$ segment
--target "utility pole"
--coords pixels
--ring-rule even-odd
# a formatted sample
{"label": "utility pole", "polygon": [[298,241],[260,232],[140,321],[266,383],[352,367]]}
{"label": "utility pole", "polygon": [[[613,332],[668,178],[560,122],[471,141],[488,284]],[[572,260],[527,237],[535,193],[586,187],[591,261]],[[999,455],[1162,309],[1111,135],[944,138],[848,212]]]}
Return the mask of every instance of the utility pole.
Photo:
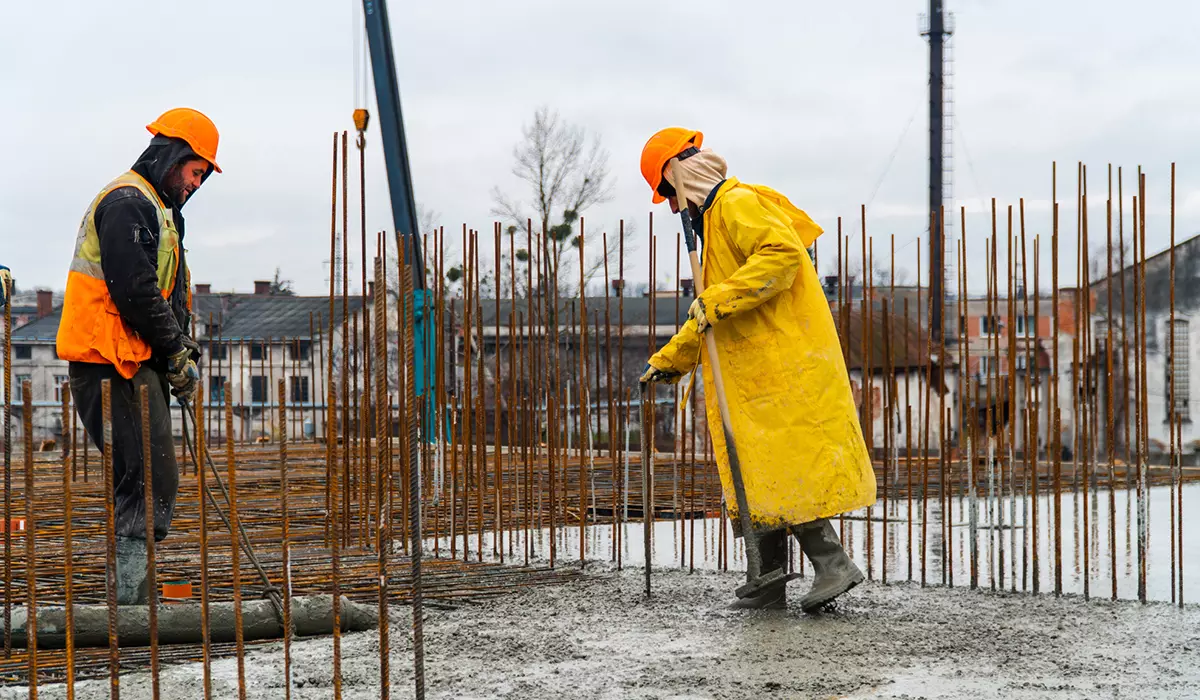
{"label": "utility pole", "polygon": [[929,274],[932,309],[929,328],[935,342],[941,341],[944,335],[945,259],[944,223],[942,219],[943,192],[944,100],[944,42],[949,33],[946,27],[943,0],[930,0],[927,24],[921,33],[929,40],[929,183],[930,236]]}

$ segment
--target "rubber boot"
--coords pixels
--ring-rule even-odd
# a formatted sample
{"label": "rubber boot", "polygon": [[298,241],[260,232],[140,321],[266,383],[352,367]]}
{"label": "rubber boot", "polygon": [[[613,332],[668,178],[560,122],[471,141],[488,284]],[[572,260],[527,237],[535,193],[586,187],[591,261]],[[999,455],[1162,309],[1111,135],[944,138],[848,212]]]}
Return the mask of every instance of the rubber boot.
{"label": "rubber boot", "polygon": [[145,539],[122,537],[117,537],[116,542],[116,589],[118,605],[142,605],[148,603],[147,568],[147,551]]}
{"label": "rubber boot", "polygon": [[795,534],[803,552],[811,562],[814,572],[813,588],[801,599],[801,608],[806,613],[816,611],[864,580],[864,575],[847,554],[841,545],[835,529],[827,518],[802,525]]}
{"label": "rubber boot", "polygon": [[[759,545],[763,563],[763,574],[787,566],[787,538],[785,530],[760,534]],[[736,599],[728,608],[734,610],[747,610],[760,609],[781,610],[786,608],[786,582],[765,589],[759,596]]]}

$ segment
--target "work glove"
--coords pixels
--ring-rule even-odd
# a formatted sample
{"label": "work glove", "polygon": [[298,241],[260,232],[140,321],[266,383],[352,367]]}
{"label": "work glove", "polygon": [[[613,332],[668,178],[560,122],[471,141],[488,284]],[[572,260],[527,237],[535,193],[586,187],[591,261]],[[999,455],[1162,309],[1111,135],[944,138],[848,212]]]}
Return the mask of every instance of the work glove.
{"label": "work glove", "polygon": [[167,378],[172,387],[172,394],[176,397],[185,401],[191,401],[195,393],[199,377],[197,366],[191,356],[193,350],[186,346],[168,358]]}
{"label": "work glove", "polygon": [[659,369],[655,367],[648,362],[645,370],[639,381],[644,384],[652,382],[672,384],[678,382],[682,375],[677,372]]}
{"label": "work glove", "polygon": [[10,270],[7,266],[0,265],[0,310],[8,303],[8,293],[11,286],[12,278]]}
{"label": "work glove", "polygon": [[698,297],[693,301],[688,310],[688,317],[695,320],[698,332],[702,333],[711,325],[707,317],[705,304],[703,300]]}

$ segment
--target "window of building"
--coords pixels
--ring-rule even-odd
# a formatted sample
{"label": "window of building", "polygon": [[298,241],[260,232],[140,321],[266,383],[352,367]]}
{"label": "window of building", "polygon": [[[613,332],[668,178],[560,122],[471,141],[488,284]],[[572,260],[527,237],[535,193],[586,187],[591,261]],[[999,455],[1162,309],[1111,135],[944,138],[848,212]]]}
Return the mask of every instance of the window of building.
{"label": "window of building", "polygon": [[56,403],[61,403],[63,395],[63,385],[69,381],[69,377],[66,375],[55,375],[54,378],[55,387],[54,394]]}
{"label": "window of building", "polygon": [[255,403],[266,403],[268,394],[268,380],[267,376],[255,375],[251,377],[251,401]]}
{"label": "window of building", "polygon": [[296,403],[305,403],[309,402],[309,378],[302,376],[292,376],[290,379],[290,401]]}
{"label": "window of building", "polygon": [[310,359],[311,351],[311,341],[297,339],[288,343],[288,359],[294,361],[306,361]]}
{"label": "window of building", "polygon": [[1023,371],[1027,369],[1027,356],[1023,353],[1021,353],[1016,355],[1016,369],[1019,371]]}
{"label": "window of building", "polygon": [[[1168,399],[1167,409],[1169,416],[1173,413],[1174,417],[1182,421],[1190,421],[1190,408],[1189,404],[1190,390],[1189,337],[1189,322],[1185,320],[1175,320],[1173,329],[1174,347],[1173,355],[1168,363],[1166,395]],[[1174,382],[1174,392],[1172,392],[1172,378]],[[1170,399],[1174,393],[1174,402]]]}
{"label": "window of building", "polygon": [[1021,315],[1016,317],[1016,335],[1019,337],[1033,337],[1036,332],[1036,317],[1033,315]]}
{"label": "window of building", "polygon": [[978,360],[978,367],[977,372],[979,376],[986,378],[990,376],[991,368],[991,357],[985,355],[980,357]]}
{"label": "window of building", "polygon": [[212,361],[226,361],[228,354],[228,346],[223,343],[210,343],[207,348],[207,352],[208,358]]}
{"label": "window of building", "polygon": [[14,360],[32,360],[32,345],[14,344],[12,347]]}
{"label": "window of building", "polygon": [[999,316],[984,316],[980,318],[980,327],[981,335],[988,336],[997,334],[1001,327]]}
{"label": "window of building", "polygon": [[22,374],[13,376],[13,381],[12,400],[15,402],[20,402],[24,401],[24,382],[31,382],[31,375],[27,374]]}
{"label": "window of building", "polygon": [[205,333],[210,338],[220,335],[221,325],[219,321],[212,321],[214,322],[207,323]]}
{"label": "window of building", "polygon": [[227,379],[224,375],[210,375],[208,393],[209,402],[216,403],[223,403],[224,399],[224,389]]}
{"label": "window of building", "polygon": [[250,352],[251,360],[257,361],[264,360],[266,357],[267,352],[265,344],[255,342],[250,344]]}

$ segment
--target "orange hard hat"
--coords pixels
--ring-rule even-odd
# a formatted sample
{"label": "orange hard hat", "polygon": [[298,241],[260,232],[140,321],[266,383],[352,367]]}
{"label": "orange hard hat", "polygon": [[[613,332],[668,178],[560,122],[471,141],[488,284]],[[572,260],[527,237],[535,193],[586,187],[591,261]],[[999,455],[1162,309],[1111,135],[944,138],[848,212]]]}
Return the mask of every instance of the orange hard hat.
{"label": "orange hard hat", "polygon": [[652,201],[656,204],[665,201],[664,197],[657,192],[662,181],[664,167],[668,161],[690,147],[700,148],[703,141],[703,134],[698,131],[677,127],[671,127],[659,131],[650,138],[644,147],[641,156],[641,172],[653,191]]}
{"label": "orange hard hat", "polygon": [[218,173],[222,172],[215,159],[219,140],[219,135],[215,125],[205,114],[190,108],[176,108],[167,111],[146,127],[151,134],[183,139],[197,155],[209,162]]}

